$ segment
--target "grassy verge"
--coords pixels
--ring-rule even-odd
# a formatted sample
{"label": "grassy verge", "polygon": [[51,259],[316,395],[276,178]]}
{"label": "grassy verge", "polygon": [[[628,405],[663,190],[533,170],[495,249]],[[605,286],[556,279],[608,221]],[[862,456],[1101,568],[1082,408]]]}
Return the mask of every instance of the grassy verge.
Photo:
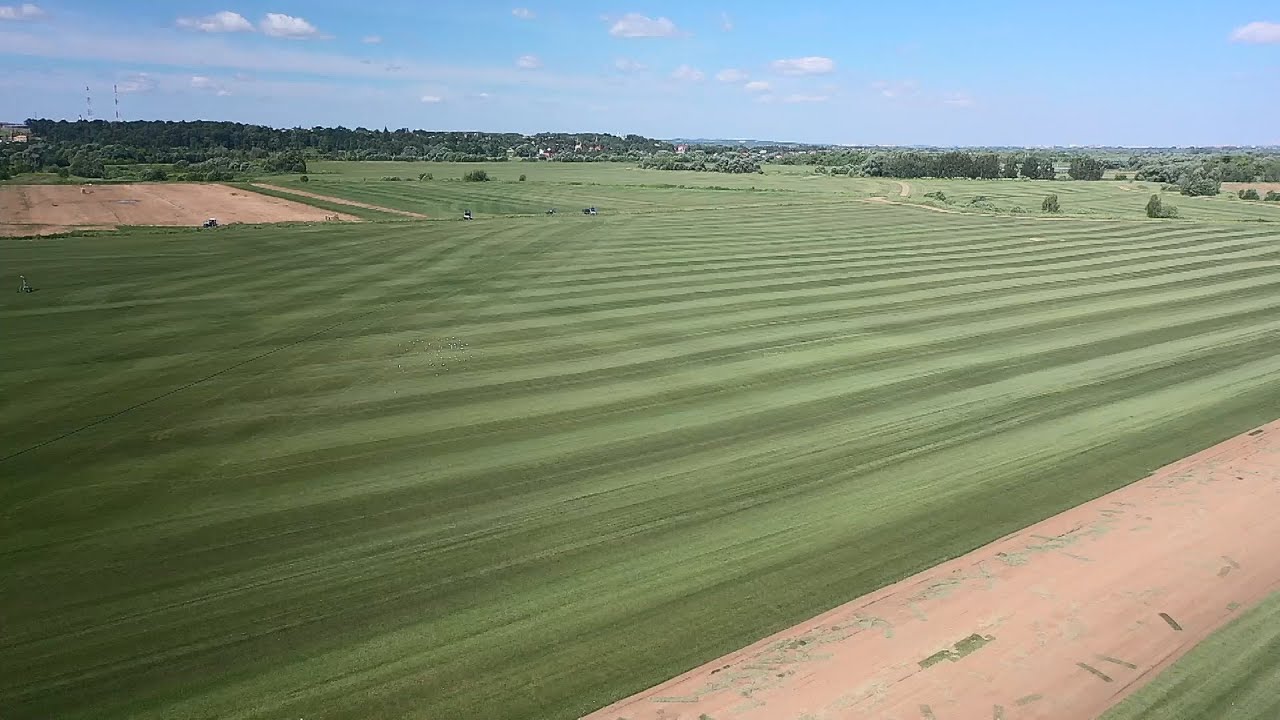
{"label": "grassy verge", "polygon": [[[355,216],[368,221],[399,221],[412,220],[413,218],[361,207],[353,206],[280,191],[273,188],[266,188],[243,182],[225,184],[250,192],[292,201],[326,210]],[[263,182],[271,182],[275,179],[268,179]]]}

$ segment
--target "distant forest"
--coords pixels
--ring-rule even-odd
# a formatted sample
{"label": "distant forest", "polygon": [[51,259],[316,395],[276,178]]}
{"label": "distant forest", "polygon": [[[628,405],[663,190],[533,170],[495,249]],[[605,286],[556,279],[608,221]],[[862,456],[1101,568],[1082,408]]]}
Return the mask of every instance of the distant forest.
{"label": "distant forest", "polygon": [[704,144],[686,146],[633,134],[621,136],[604,133],[546,133],[534,134],[343,128],[281,128],[217,121],[132,121],[128,122],[28,120],[30,143],[0,143],[0,179],[27,172],[53,172],[66,177],[157,180],[222,181],[273,173],[306,173],[308,160],[494,162],[521,161],[587,162],[632,162],[643,168],[734,173],[760,173],[762,163],[812,165],[819,174],[894,178],[1057,179],[1062,168],[1071,180],[1101,180],[1108,170],[1118,179],[1146,180],[1179,187],[1186,194],[1217,194],[1222,182],[1280,182],[1280,151],[1208,149],[1125,151],[1121,149],[985,150],[862,148],[753,143],[748,146]]}

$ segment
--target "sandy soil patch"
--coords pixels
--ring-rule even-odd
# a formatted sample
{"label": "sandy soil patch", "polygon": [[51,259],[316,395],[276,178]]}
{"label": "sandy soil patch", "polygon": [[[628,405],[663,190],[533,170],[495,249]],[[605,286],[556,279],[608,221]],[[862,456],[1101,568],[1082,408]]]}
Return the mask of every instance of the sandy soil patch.
{"label": "sandy soil patch", "polygon": [[705,715],[716,720],[891,718],[906,720],[1022,720],[1028,718],[1072,720],[1096,717],[1221,626],[1280,587],[1280,526],[1273,518],[1280,496],[1280,420],[1161,469],[1138,482],[838,608],[585,717],[591,720],[690,720]]}
{"label": "sandy soil patch", "polygon": [[217,218],[220,223],[268,223],[298,221],[323,221],[331,217],[351,222],[358,218],[218,184],[175,183],[167,184],[0,186],[0,234],[8,236],[65,232],[79,228],[112,228],[122,225],[165,226],[198,226],[209,218]]}
{"label": "sandy soil patch", "polygon": [[254,187],[278,191],[328,202],[404,216],[418,218],[428,218],[429,216],[414,212],[401,210],[335,197],[269,184],[253,183]]}
{"label": "sandy soil patch", "polygon": [[1223,192],[1235,193],[1239,190],[1244,189],[1256,189],[1261,196],[1265,196],[1267,192],[1274,191],[1280,192],[1280,182],[1265,182],[1255,183],[1233,182],[1224,182],[1221,187]]}

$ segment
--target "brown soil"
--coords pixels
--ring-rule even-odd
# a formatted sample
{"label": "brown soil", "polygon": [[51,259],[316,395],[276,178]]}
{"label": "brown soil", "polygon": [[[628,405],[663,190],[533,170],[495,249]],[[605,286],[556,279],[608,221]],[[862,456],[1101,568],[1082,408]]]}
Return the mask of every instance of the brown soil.
{"label": "brown soil", "polygon": [[902,720],[1039,719],[1072,720],[1097,717],[1232,618],[1280,587],[1280,525],[1273,520],[1280,498],[1280,420],[1161,469],[1138,482],[838,608],[585,717],[591,720],[690,720],[705,715],[716,720],[897,718]]}
{"label": "brown soil", "polygon": [[198,226],[209,218],[215,218],[222,224],[303,221],[322,221],[331,218],[347,221],[359,220],[354,216],[334,213],[293,201],[279,199],[218,184],[175,183],[159,184],[0,186],[0,235],[11,236],[49,234],[87,228],[112,228],[122,225],[158,226]]}
{"label": "brown soil", "polygon": [[253,183],[254,187],[277,191],[343,205],[378,211],[391,214],[424,219],[430,216],[414,212],[401,210],[340,198],[268,184],[258,183]]}
{"label": "brown soil", "polygon": [[1280,192],[1280,182],[1242,183],[1244,182],[1224,182],[1221,187],[1223,192],[1235,193],[1239,190],[1252,188],[1257,190],[1260,196],[1265,196],[1267,192],[1272,191]]}

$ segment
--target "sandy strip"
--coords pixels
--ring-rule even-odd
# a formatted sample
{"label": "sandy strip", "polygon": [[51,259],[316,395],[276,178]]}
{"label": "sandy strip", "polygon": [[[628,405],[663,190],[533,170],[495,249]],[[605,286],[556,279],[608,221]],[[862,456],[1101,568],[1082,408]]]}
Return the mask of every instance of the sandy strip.
{"label": "sandy strip", "polygon": [[341,205],[363,208],[391,214],[424,219],[430,217],[424,214],[401,210],[335,197],[274,185],[262,183],[252,183],[252,186],[291,194]]}
{"label": "sandy strip", "polygon": [[1167,466],[1131,485],[845,605],[587,716],[591,720],[692,720],[705,716],[717,720],[880,718],[905,720],[1077,720],[1096,717],[1156,674],[1220,626],[1280,588],[1280,524],[1273,519],[1280,504],[1280,420]]}

